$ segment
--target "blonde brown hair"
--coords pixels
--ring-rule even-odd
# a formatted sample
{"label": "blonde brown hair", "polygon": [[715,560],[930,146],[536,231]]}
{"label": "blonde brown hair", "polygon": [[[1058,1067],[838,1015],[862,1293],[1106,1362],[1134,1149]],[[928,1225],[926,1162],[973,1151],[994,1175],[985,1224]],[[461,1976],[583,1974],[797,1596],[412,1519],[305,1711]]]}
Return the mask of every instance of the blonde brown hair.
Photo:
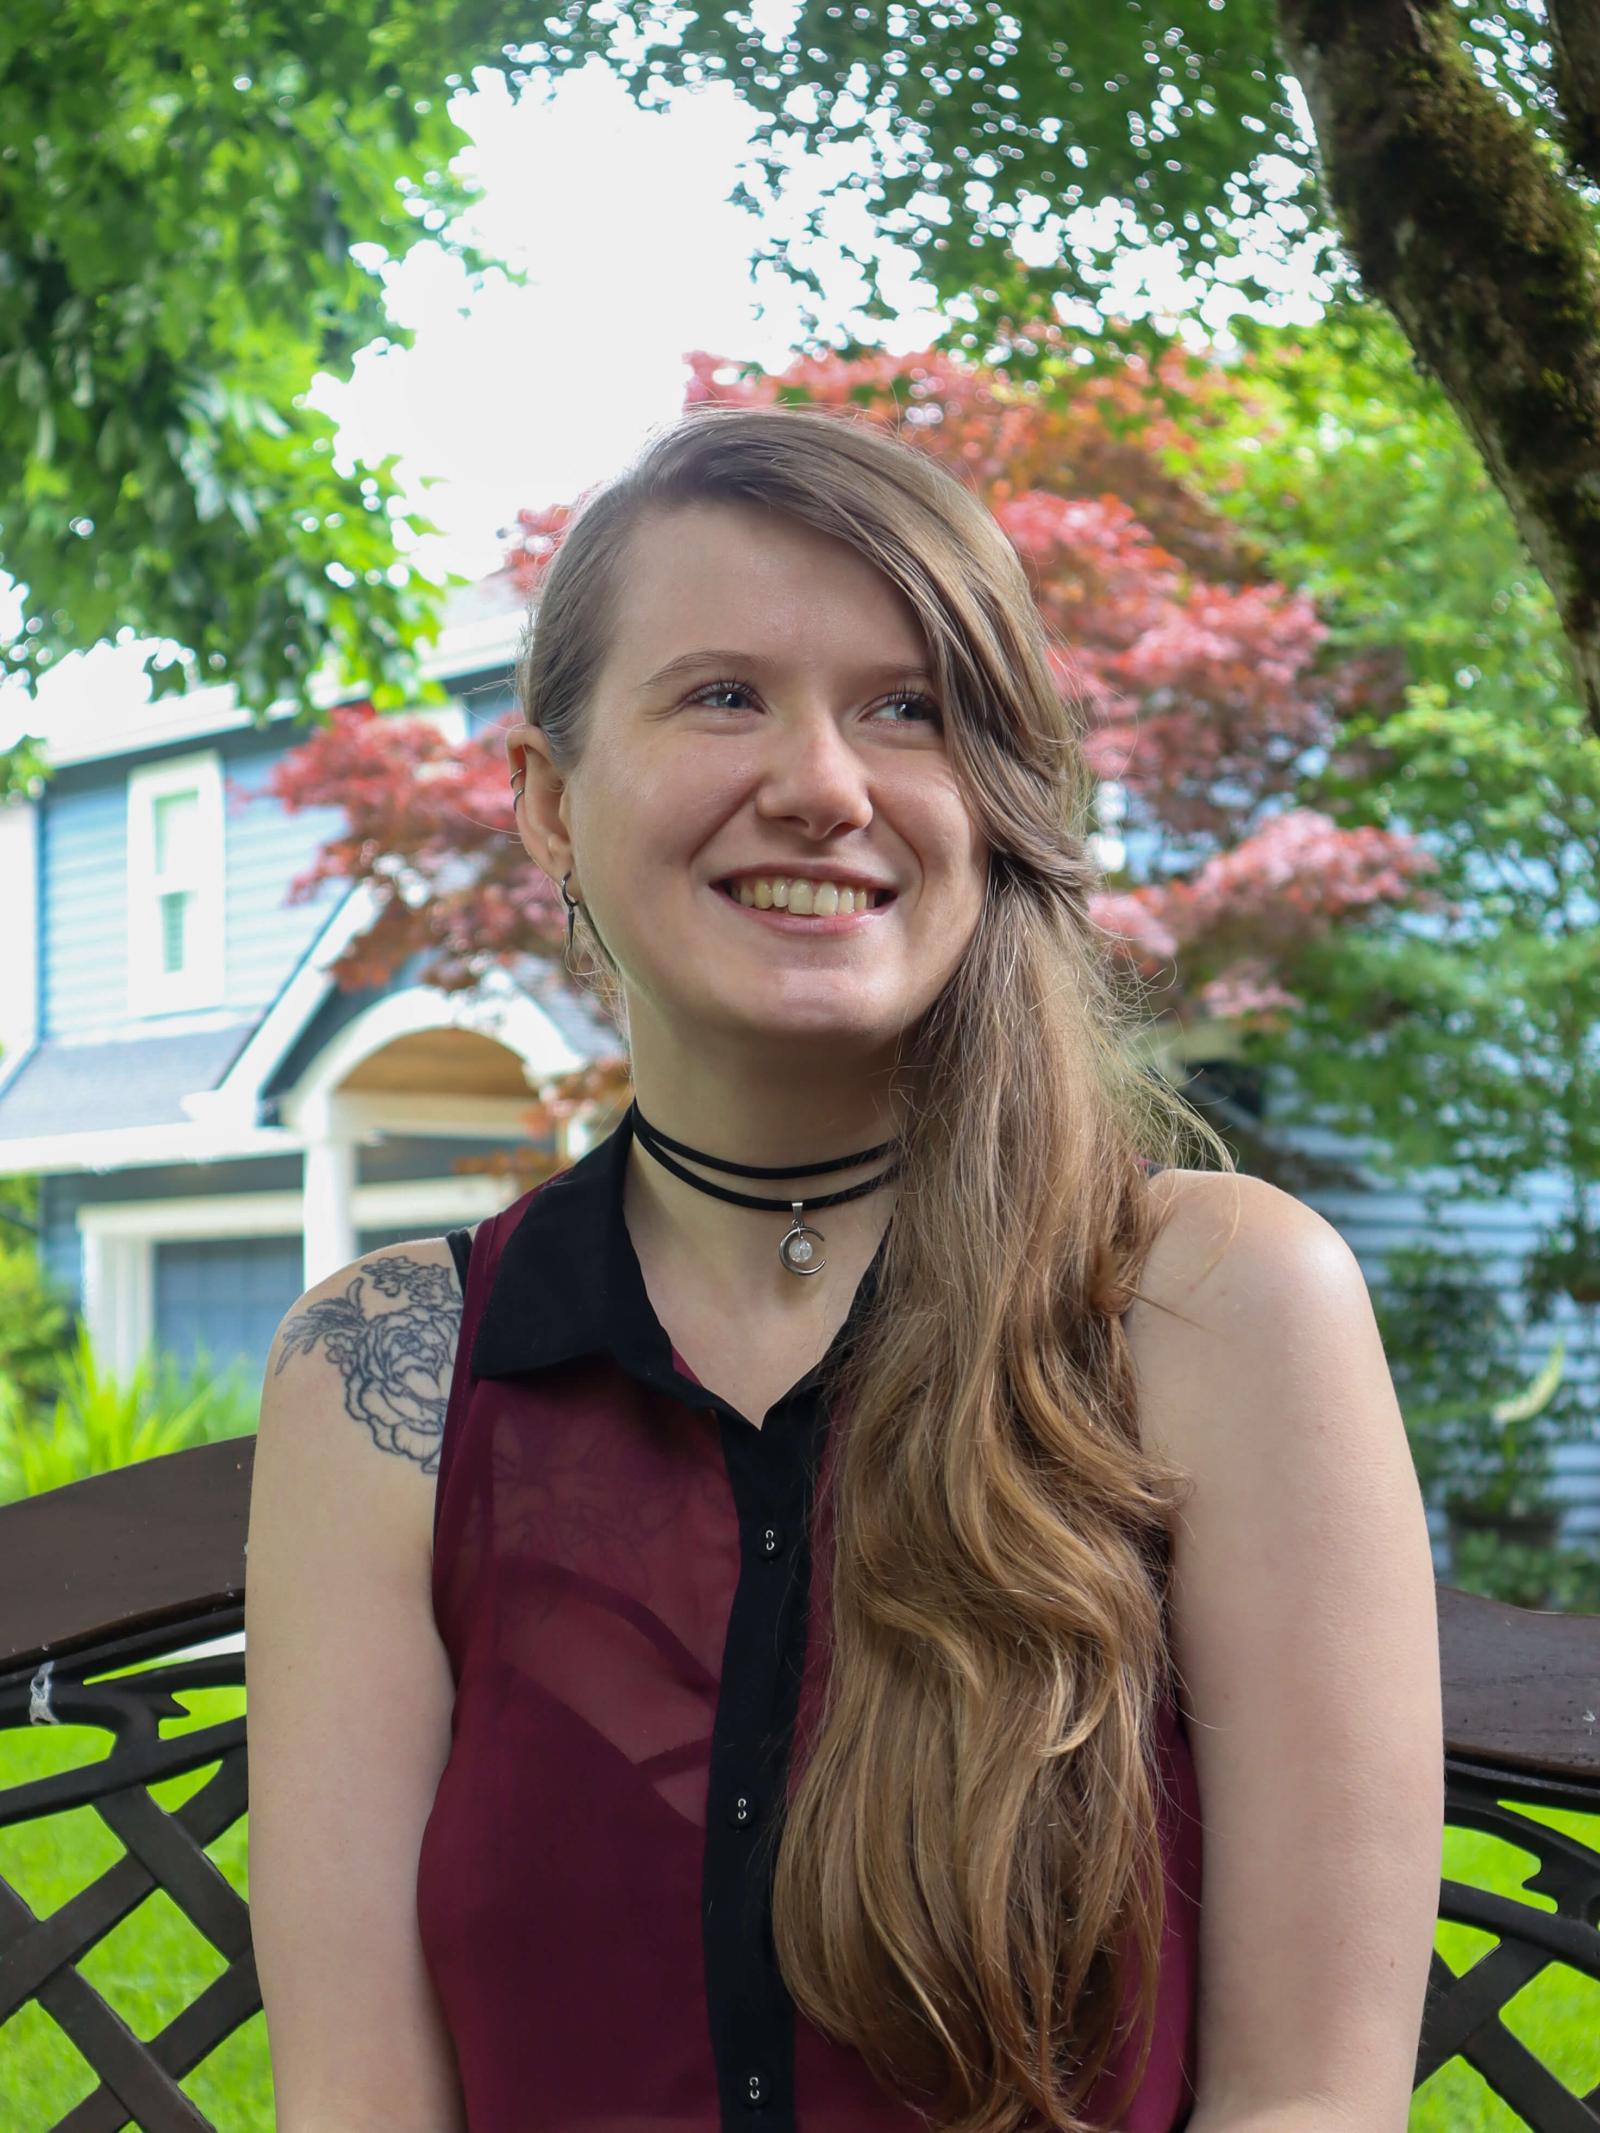
{"label": "blonde brown hair", "polygon": [[[1158,1228],[1137,1157],[1233,1168],[1226,1142],[1140,1059],[1152,1018],[1088,911],[1101,876],[1085,840],[1093,821],[1080,706],[1063,696],[1021,561],[978,496],[916,446],[858,410],[708,404],[657,430],[623,473],[583,498],[544,577],[518,666],[519,707],[565,770],[581,756],[594,687],[619,608],[628,540],[659,513],[704,500],[765,504],[851,545],[904,593],[921,621],[953,766],[992,851],[983,915],[960,967],[900,1048],[911,1091],[874,1312],[829,1389],[844,1423],[832,1476],[831,1644],[822,1712],[779,1839],[773,1897],[778,1962],[799,2009],[950,2133],[1014,2133],[1037,2119],[1081,2133],[1079,2108],[1115,2048],[1126,1951],[1138,1963],[1136,2087],[1149,2061],[1165,1904],[1155,1797],[1157,1704],[1172,1688],[1167,1620],[1171,1521],[1187,1477],[1141,1449],[1124,1311]],[[620,977],[582,918],[600,988],[620,1007]]]}

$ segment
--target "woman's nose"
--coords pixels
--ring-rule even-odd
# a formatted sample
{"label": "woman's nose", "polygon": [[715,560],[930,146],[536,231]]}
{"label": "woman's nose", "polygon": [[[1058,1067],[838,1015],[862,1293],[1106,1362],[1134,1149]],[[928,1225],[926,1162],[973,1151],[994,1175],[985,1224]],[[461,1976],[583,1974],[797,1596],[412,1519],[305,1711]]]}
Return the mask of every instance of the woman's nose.
{"label": "woman's nose", "polygon": [[867,768],[832,716],[800,721],[772,732],[765,768],[764,792],[770,806],[789,813],[821,811],[854,819],[869,812]]}

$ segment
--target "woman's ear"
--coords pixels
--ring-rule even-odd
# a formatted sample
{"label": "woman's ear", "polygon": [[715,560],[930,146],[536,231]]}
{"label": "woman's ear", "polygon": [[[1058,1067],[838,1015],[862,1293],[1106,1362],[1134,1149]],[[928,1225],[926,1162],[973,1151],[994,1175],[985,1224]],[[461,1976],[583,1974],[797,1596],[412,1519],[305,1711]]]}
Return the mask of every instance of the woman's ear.
{"label": "woman's ear", "polygon": [[547,736],[537,727],[522,721],[506,728],[505,743],[512,785],[516,822],[526,851],[553,880],[559,880],[572,864],[571,846],[562,809],[567,778],[552,764]]}

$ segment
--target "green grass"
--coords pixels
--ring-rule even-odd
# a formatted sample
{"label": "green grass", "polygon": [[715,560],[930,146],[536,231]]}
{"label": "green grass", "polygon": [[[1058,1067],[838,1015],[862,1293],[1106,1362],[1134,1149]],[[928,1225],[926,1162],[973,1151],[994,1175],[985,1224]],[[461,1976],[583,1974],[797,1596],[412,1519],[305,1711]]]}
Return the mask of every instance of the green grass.
{"label": "green grass", "polygon": [[[151,2039],[195,1993],[223,1971],[223,1961],[165,1894],[157,1892],[126,1918],[79,1968],[142,2040]],[[91,2069],[52,2019],[31,2003],[0,2029],[0,2125],[10,2133],[43,2133],[97,2086]],[[122,1847],[93,1810],[85,1808],[0,1832],[0,1875],[40,1917],[53,1911],[118,1860]],[[1549,1967],[1511,2001],[1504,2018],[1509,2029],[1570,2088],[1580,2093],[1600,2080],[1600,1986],[1564,1968]],[[265,2020],[258,2012],[181,2081],[181,2087],[221,2133],[275,2133]],[[1413,2100],[1408,2133],[1516,2133],[1523,2124],[1468,2067],[1452,2061],[1426,2083]],[[1450,1876],[1551,1911],[1553,1903],[1521,1886],[1536,1864],[1531,1854],[1496,1838],[1454,1829],[1445,1832],[1444,1871]],[[42,1776],[103,1753],[110,1737],[95,1729],[46,1725],[0,1734],[0,1787]],[[236,1716],[244,1709],[241,1689],[186,1692],[187,1720],[166,1722],[165,1739]],[[246,1816],[208,1849],[216,1868],[243,1897],[247,1895]],[[1442,1923],[1435,1944],[1458,1975],[1494,1944],[1491,1935]],[[1600,1816],[1529,1808],[1522,1811],[1600,1850]],[[215,1764],[153,1788],[157,1804],[170,1811],[209,1780]]]}
{"label": "green grass", "polygon": [[[1600,1984],[1560,1965],[1548,1966],[1532,1979],[1501,2012],[1504,2026],[1571,2091],[1581,2095],[1600,2081]],[[1448,2062],[1415,2093],[1407,2133],[1516,2133],[1526,2122],[1497,2097],[1474,2070],[1457,2060]],[[1445,1832],[1444,1871],[1447,1876],[1554,1913],[1554,1901],[1522,1885],[1538,1866],[1534,1854],[1501,1838],[1450,1828]],[[1444,1922],[1437,1925],[1435,1947],[1453,1972],[1459,1976],[1497,1944],[1493,1934]],[[1515,1811],[1600,1852],[1600,1816],[1513,1803]]]}
{"label": "green grass", "polygon": [[[159,1888],[98,1943],[77,1969],[144,2042],[158,2034],[194,1995],[227,1968],[222,1956]],[[43,2133],[98,2086],[97,2076],[53,2018],[31,2001],[0,2029],[0,2125],[9,2133]],[[93,1808],[85,1807],[0,1831],[0,1875],[39,1917],[58,1908],[123,1857],[123,1846]],[[182,2089],[221,2133],[276,2133],[265,2018],[258,2012],[179,2082]],[[0,1734],[0,1788],[51,1774],[105,1755],[112,1737],[99,1728],[43,1724]],[[184,1691],[188,1718],[164,1721],[161,1736],[168,1741],[243,1714],[245,1700],[242,1688]],[[247,1899],[247,1815],[210,1845],[207,1855],[230,1886]],[[150,1788],[151,1798],[170,1813],[207,1783],[218,1766],[213,1763]]]}

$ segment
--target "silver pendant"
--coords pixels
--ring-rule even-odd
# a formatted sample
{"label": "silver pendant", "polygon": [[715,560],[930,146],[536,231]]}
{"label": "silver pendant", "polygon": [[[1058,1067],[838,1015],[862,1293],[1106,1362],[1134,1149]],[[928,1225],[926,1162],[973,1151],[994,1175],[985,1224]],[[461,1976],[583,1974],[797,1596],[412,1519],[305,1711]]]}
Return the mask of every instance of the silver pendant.
{"label": "silver pendant", "polygon": [[825,1259],[816,1259],[813,1238],[818,1246],[825,1241],[820,1232],[805,1225],[801,1219],[802,1202],[794,1202],[792,1206],[793,1213],[792,1226],[779,1244],[779,1256],[784,1266],[793,1273],[804,1275],[819,1273],[826,1264]]}

